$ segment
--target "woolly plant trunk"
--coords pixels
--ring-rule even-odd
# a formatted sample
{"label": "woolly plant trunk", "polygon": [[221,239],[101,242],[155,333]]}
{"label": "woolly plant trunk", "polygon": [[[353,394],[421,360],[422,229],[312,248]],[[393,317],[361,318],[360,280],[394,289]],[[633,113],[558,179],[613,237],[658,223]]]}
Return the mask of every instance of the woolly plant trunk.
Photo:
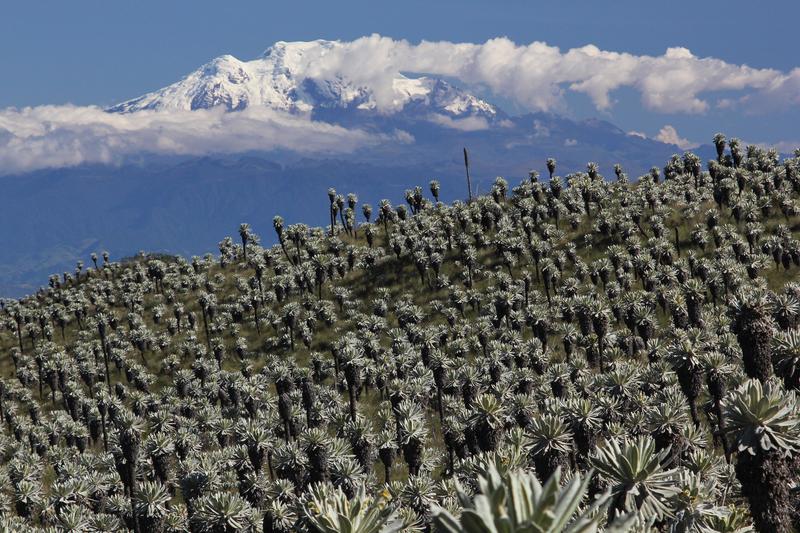
{"label": "woolly plant trunk", "polygon": [[773,450],[768,452],[762,451],[755,455],[744,452],[739,454],[735,469],[742,488],[742,493],[748,501],[756,530],[760,532],[788,533],[793,531],[791,521],[792,510],[790,489],[793,475],[790,458]]}

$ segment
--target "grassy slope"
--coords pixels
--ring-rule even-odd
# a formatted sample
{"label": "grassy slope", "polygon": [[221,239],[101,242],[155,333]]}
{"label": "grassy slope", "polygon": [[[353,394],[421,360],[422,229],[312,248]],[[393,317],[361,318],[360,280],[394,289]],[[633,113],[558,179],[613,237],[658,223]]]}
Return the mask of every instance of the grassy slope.
{"label": "grassy slope", "polygon": [[[411,295],[415,304],[428,310],[434,301],[448,302],[448,290],[433,290],[422,284],[416,269],[407,257],[400,262],[392,255],[371,274],[360,271],[351,272],[344,279],[335,279],[335,286],[350,289],[362,312],[371,313],[371,300],[377,287],[387,288],[393,301],[405,294]],[[592,233],[592,219],[584,216],[578,228],[573,230],[564,220],[559,224],[564,233],[561,244],[576,243],[578,255],[588,264],[604,256],[609,243],[595,234],[590,246],[583,237]],[[307,365],[311,352],[319,352],[330,356],[330,344],[345,326],[340,319],[333,327],[320,322],[309,350],[298,340],[294,354],[284,350],[284,357],[294,357],[300,367]],[[700,258],[714,253],[713,242],[702,251],[691,243],[689,235],[695,224],[704,222],[704,208],[696,215],[688,218],[681,212],[674,211],[666,222],[668,232],[677,226],[681,237],[681,250],[685,253],[692,249]],[[220,274],[225,280],[216,292],[220,304],[236,299],[235,277],[249,278],[255,272],[239,263],[222,268],[217,263],[207,271],[209,280]],[[241,335],[246,338],[251,351],[251,363],[256,371],[263,365],[264,344],[267,339],[282,333],[263,323],[260,336],[249,318],[241,326]],[[18,342],[13,332],[0,329],[0,375],[13,378],[13,366],[8,354]],[[786,282],[798,279],[796,266],[786,271],[771,264],[762,273],[773,290],[780,289]],[[177,300],[197,316],[196,336],[201,342],[205,342],[200,309],[195,294],[190,291],[177,294]],[[166,331],[165,324],[154,324],[151,310],[164,300],[160,294],[150,293],[145,297],[143,318],[152,332]],[[159,386],[171,385],[171,379],[162,372],[159,352],[151,352],[147,354],[147,369],[158,377]],[[505,270],[489,245],[479,253],[479,267],[485,271]],[[788,220],[774,215],[764,222],[766,236],[777,224],[787,224],[795,237],[800,236],[800,216]],[[367,418],[374,415],[378,405],[377,393],[369,392],[360,398],[359,409]],[[66,338],[62,343],[59,330],[54,333],[54,341],[65,344],[67,352],[78,337],[77,321],[73,320],[66,328]],[[441,451],[443,446],[438,416],[429,411],[429,426],[432,430],[432,444]],[[233,353],[233,339],[226,338],[227,352],[224,368],[232,371],[241,369],[241,363]],[[455,264],[457,252],[453,251],[444,258],[441,271],[453,280],[459,269]],[[552,334],[549,344],[555,361],[561,358],[561,340]],[[362,230],[356,239],[346,236],[340,227],[340,236],[344,242],[367,246]],[[513,274],[516,279],[525,271],[532,271],[532,265],[523,261],[513,267]],[[386,238],[382,225],[376,227],[376,245],[386,246]],[[128,310],[119,305],[112,310],[123,325]],[[444,321],[440,314],[429,312],[423,325]],[[394,476],[405,477],[405,462],[396,461]],[[719,224],[737,224],[727,209]],[[332,299],[332,285],[328,282],[323,290],[323,298]],[[670,320],[659,308],[657,316],[662,325]],[[478,314],[466,306],[466,320],[474,319]],[[112,366],[112,380],[126,381]],[[483,289],[489,282],[478,277],[476,289]],[[647,229],[650,212],[643,215],[642,226]],[[390,313],[389,328],[398,326],[395,317]],[[25,338],[25,352],[31,352],[31,342]],[[46,411],[52,408],[46,397],[42,407]],[[180,346],[181,334],[174,338],[173,346]],[[535,283],[534,288],[544,293],[543,284]],[[381,478],[383,470],[377,463],[375,471]],[[523,328],[525,337],[530,338],[530,328]],[[569,264],[564,275],[573,273]],[[642,288],[638,281],[633,288]],[[268,281],[264,291],[271,289]],[[122,268],[129,268],[135,260]],[[280,308],[277,303],[272,310]]]}

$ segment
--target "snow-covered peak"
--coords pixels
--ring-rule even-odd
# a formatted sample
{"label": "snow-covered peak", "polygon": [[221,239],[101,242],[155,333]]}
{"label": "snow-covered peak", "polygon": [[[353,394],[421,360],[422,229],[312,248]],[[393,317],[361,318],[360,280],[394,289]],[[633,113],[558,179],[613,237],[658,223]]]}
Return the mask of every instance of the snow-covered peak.
{"label": "snow-covered peak", "polygon": [[396,91],[411,85],[417,87],[416,94],[410,94],[410,100],[420,99],[432,107],[436,108],[454,115],[478,115],[493,116],[497,115],[497,110],[493,105],[443,80],[423,77],[411,79],[395,79],[394,86]]}
{"label": "snow-covered peak", "polygon": [[223,55],[204,65],[181,80],[167,87],[112,107],[108,111],[128,113],[143,110],[186,110],[207,109],[223,105],[229,111],[241,110],[253,105],[265,105],[290,111],[297,110],[291,93],[295,86],[295,82],[290,72],[277,69],[267,72],[258,61],[244,62],[230,55]]}
{"label": "snow-covered peak", "polygon": [[[304,114],[323,109],[348,109],[378,112],[373,87],[357,84],[337,74],[320,77],[308,73],[320,71],[319,64],[324,63],[326,54],[342,45],[335,41],[316,40],[305,42],[278,42],[265,51],[260,58],[245,62],[230,55],[223,55],[211,61],[170,86],[109,108],[109,112],[130,113],[142,110],[191,110],[223,107],[229,111],[241,110],[253,106],[261,106],[297,114]],[[499,110],[487,102],[440,79],[425,77],[412,78],[398,74],[392,81],[393,105],[391,110],[381,109],[382,113],[408,111],[448,114],[454,117],[477,116],[493,119]]]}
{"label": "snow-covered peak", "polygon": [[263,53],[259,59],[279,63],[286,68],[297,70],[303,68],[308,55],[315,56],[323,56],[328,51],[332,50],[338,46],[342,46],[338,42],[320,39],[311,41],[298,41],[292,42],[282,41],[278,41],[271,46]]}

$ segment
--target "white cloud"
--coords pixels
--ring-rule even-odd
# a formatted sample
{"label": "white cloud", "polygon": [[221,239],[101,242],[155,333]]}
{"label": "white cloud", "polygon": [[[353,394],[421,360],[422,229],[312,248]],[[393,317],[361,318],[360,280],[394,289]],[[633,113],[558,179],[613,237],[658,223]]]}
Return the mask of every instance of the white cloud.
{"label": "white cloud", "polygon": [[125,156],[141,152],[194,155],[213,153],[232,153],[253,150],[290,149],[300,152],[329,153],[350,152],[360,147],[386,141],[413,142],[413,138],[406,132],[397,131],[389,135],[377,135],[356,129],[349,129],[263,108],[254,108],[235,113],[226,113],[221,109],[195,111],[141,112],[130,114],[112,114],[95,107],[57,106],[42,106],[32,108],[0,110],[0,172],[9,173],[54,167],[70,166],[88,162],[115,163]]}
{"label": "white cloud", "polygon": [[689,150],[700,145],[685,138],[680,137],[676,129],[670,125],[665,125],[654,138],[654,139],[663,143],[675,145],[684,150]]}
{"label": "white cloud", "polygon": [[569,138],[564,141],[564,146],[568,147],[572,147],[577,145],[578,143],[579,142],[575,139]]}
{"label": "white cloud", "polygon": [[[697,147],[700,143],[695,143],[687,139],[680,137],[676,129],[671,125],[666,125],[661,128],[656,136],[651,139],[664,143],[675,145],[682,149],[687,150]],[[646,139],[651,138],[642,132],[633,130],[626,133],[628,136]]]}
{"label": "white cloud", "polygon": [[415,142],[415,139],[413,135],[403,130],[395,129],[389,139],[389,140],[405,144],[411,144]]}
{"label": "white cloud", "polygon": [[564,51],[543,42],[519,45],[506,38],[496,38],[481,44],[422,41],[419,45],[373,34],[350,42],[339,42],[334,46],[305,49],[300,66],[305,76],[315,78],[340,75],[374,89],[376,105],[381,109],[390,110],[395,104],[392,80],[399,72],[417,72],[456,78],[467,84],[481,85],[531,110],[562,110],[565,105],[563,96],[567,90],[587,94],[598,109],[607,110],[613,106],[611,92],[622,87],[637,89],[646,108],[663,113],[703,113],[711,106],[702,95],[715,91],[757,91],[787,96],[790,101],[800,104],[800,68],[788,74],[772,69],[760,69],[730,63],[714,58],[698,58],[685,48],[670,48],[660,57],[600,50],[593,44]]}
{"label": "white cloud", "polygon": [[428,116],[428,120],[443,127],[467,132],[485,130],[489,128],[489,123],[484,117],[478,116],[469,116],[462,118],[455,118],[442,114],[435,113]]}
{"label": "white cloud", "polygon": [[548,127],[539,120],[535,118],[533,125],[534,133],[534,137],[539,138],[546,138],[550,136],[550,131]]}
{"label": "white cloud", "polygon": [[755,115],[787,108],[787,107],[800,105],[800,68],[794,68],[789,72],[776,77],[762,90],[750,94],[746,94],[733,99],[729,102],[724,100],[720,101],[720,107],[736,107],[751,115]]}

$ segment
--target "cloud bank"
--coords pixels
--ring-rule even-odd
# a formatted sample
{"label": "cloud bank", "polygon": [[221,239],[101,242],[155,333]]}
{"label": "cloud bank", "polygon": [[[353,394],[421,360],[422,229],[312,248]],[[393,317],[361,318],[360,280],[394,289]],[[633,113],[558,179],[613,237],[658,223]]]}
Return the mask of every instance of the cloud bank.
{"label": "cloud bank", "polygon": [[309,78],[324,78],[339,75],[374,89],[376,104],[382,109],[391,109],[395,103],[391,80],[400,72],[423,73],[456,78],[467,84],[480,85],[530,110],[543,111],[559,111],[565,108],[564,94],[568,91],[586,94],[600,111],[613,107],[612,91],[624,87],[632,87],[640,93],[642,103],[647,109],[663,113],[703,113],[711,107],[707,94],[719,91],[754,91],[768,99],[800,104],[800,68],[787,74],[774,69],[761,69],[729,63],[715,58],[699,58],[683,47],[668,48],[662,56],[652,56],[602,50],[592,44],[565,51],[540,41],[521,46],[506,38],[496,38],[481,44],[424,41],[419,44],[373,35],[348,42],[339,42],[336,46],[312,48],[304,51],[301,63],[302,73]]}
{"label": "cloud bank", "polygon": [[447,115],[436,113],[429,116],[428,120],[434,123],[447,128],[468,132],[485,130],[491,128],[488,122],[484,117],[476,116],[471,116],[455,119]]}
{"label": "cloud bank", "polygon": [[0,172],[6,174],[46,168],[70,166],[86,163],[116,163],[126,156],[139,153],[198,155],[213,153],[234,153],[255,150],[289,149],[301,153],[348,153],[360,147],[387,141],[411,142],[409,135],[404,132],[382,135],[311,120],[263,108],[254,108],[235,113],[226,113],[222,109],[170,112],[143,111],[132,114],[113,114],[96,107],[56,106],[41,106],[21,109],[0,110]]}

